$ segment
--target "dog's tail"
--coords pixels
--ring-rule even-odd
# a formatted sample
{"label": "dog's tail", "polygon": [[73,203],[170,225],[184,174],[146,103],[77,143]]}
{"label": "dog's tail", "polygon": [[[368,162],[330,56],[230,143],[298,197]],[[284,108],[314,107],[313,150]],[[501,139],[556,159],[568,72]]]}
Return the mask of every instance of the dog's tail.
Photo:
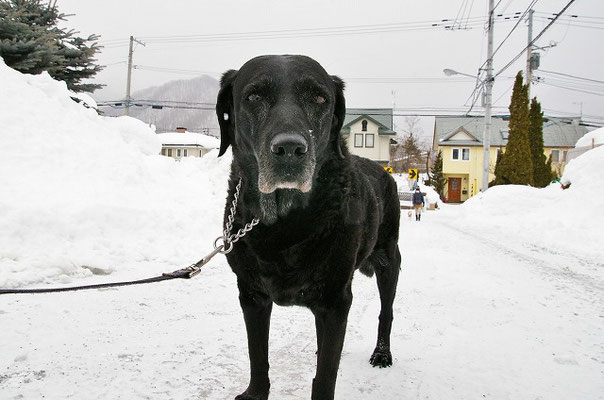
{"label": "dog's tail", "polygon": [[389,265],[388,259],[385,251],[381,249],[378,249],[373,251],[369,257],[365,260],[363,262],[359,268],[360,272],[369,277],[373,277],[376,268],[387,268]]}

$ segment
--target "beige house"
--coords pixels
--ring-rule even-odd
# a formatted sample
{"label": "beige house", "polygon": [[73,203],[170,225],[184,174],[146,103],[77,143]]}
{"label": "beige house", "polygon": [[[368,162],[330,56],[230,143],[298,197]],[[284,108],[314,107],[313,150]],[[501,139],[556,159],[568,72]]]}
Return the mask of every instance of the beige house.
{"label": "beige house", "polygon": [[397,135],[393,130],[393,109],[347,109],[345,119],[341,130],[342,134],[346,139],[350,153],[376,161],[382,165],[387,166],[390,160],[390,149],[391,139]]}
{"label": "beige house", "polygon": [[[445,188],[445,196],[448,202],[456,203],[464,201],[478,193],[482,185],[483,146],[482,141],[484,129],[484,118],[473,116],[437,116],[435,119],[433,149],[442,151],[443,163],[443,173],[448,182]],[[568,151],[574,148],[575,144],[588,130],[583,126],[579,126],[579,119],[571,119],[544,117],[543,128],[544,150],[545,156],[552,159],[552,169],[561,175],[566,164]],[[508,124],[509,116],[493,116],[490,141],[489,170],[489,182],[494,179],[494,170],[498,152],[504,151],[507,144],[509,131]]]}
{"label": "beige house", "polygon": [[157,138],[162,146],[161,155],[171,157],[178,160],[184,157],[202,157],[213,149],[218,149],[220,145],[220,139],[208,135],[186,131],[186,128],[177,128],[176,132],[170,132],[157,134]]}

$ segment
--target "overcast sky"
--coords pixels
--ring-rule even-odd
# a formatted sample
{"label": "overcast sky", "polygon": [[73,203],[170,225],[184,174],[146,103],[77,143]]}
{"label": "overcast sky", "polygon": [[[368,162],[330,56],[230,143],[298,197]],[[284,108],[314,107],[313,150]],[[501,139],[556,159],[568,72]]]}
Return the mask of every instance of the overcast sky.
{"label": "overcast sky", "polygon": [[[101,35],[101,44],[105,46],[98,58],[100,64],[108,66],[96,77],[96,82],[106,84],[106,88],[95,93],[96,99],[117,100],[125,97],[128,39],[131,34],[147,44],[135,48],[132,87],[133,91],[177,79],[185,79],[203,73],[217,77],[226,70],[239,68],[246,60],[261,54],[306,54],[318,60],[328,72],[342,77],[347,83],[346,99],[348,107],[396,107],[397,112],[433,113],[434,109],[460,114],[468,110],[475,80],[461,76],[446,77],[442,71],[446,67],[475,76],[486,59],[486,35],[484,29],[488,0],[375,0],[371,1],[319,0],[290,1],[280,0],[216,0],[212,1],[156,0],[58,0],[60,12],[72,15],[65,24],[85,35],[93,33]],[[537,96],[548,114],[584,115],[585,119],[604,123],[604,84],[571,78],[562,74],[604,82],[604,2],[600,0],[576,0],[564,15],[538,41],[538,46],[558,45],[541,51],[541,71],[536,74],[545,80],[533,86],[531,94]],[[499,45],[515,25],[516,19],[503,19],[517,13],[523,13],[534,0],[495,0],[497,14],[504,14],[495,23],[495,48]],[[527,23],[522,21],[494,56],[494,67],[496,74],[527,45]],[[496,78],[494,88],[495,112],[507,112],[514,75],[527,64],[524,55]],[[534,37],[548,24],[547,17],[562,10],[569,0],[537,0],[535,6]],[[482,111],[479,101],[475,111]]]}

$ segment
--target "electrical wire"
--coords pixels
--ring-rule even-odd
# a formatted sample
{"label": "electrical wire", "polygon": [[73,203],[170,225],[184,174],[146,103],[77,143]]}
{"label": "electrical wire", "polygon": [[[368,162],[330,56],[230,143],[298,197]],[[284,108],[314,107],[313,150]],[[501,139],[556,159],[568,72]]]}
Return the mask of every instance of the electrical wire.
{"label": "electrical wire", "polygon": [[[432,84],[455,83],[466,83],[474,81],[470,78],[463,78],[421,77],[413,77],[343,77],[344,81],[348,82],[363,83],[387,83],[394,84],[398,83],[405,84]],[[162,72],[186,75],[203,75],[220,76],[223,74],[216,72],[209,72],[197,70],[181,69],[140,65],[133,65],[134,69],[153,72]]]}
{"label": "electrical wire", "polygon": [[[450,29],[452,24],[450,19],[441,19],[439,20],[429,20],[413,22],[346,26],[319,28],[308,28],[243,32],[188,35],[162,36],[147,36],[139,38],[150,43],[174,43],[197,42],[244,40],[273,39],[305,37],[328,36],[355,35],[377,33],[397,32],[421,30],[437,28],[443,28]],[[467,20],[469,26],[476,27],[481,25],[485,17],[472,17]]]}
{"label": "electrical wire", "polygon": [[600,93],[591,91],[578,89],[574,88],[547,82],[548,81],[542,81],[544,82],[540,82],[540,83],[551,86],[564,89],[566,90],[584,93],[599,96],[604,96],[604,93]]}
{"label": "electrical wire", "polygon": [[548,74],[552,74],[571,78],[579,80],[582,80],[597,83],[604,84],[604,81],[580,77],[568,74],[557,72],[549,71],[540,69],[539,72]]}
{"label": "electrical wire", "polygon": [[[493,53],[493,57],[499,50],[511,35],[518,27],[520,23],[524,20],[525,17],[529,12],[536,4],[539,0],[532,0],[528,7],[525,10],[517,21],[513,28],[512,28],[494,51]],[[485,63],[486,65],[486,60]]]}
{"label": "electrical wire", "polygon": [[523,55],[525,51],[535,43],[556,21],[559,17],[559,16],[563,14],[565,10],[569,8],[575,0],[570,0],[567,4],[556,16],[547,26],[543,28],[543,29],[522,51],[509,62],[493,76],[495,78],[503,72],[513,64],[517,60]]}

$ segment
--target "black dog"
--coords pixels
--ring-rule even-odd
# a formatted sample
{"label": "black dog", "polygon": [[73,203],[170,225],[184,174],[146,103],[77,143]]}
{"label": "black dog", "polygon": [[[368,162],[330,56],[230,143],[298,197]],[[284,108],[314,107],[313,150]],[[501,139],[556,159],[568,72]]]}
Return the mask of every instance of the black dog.
{"label": "black dog", "polygon": [[269,392],[268,338],[272,304],[306,306],[314,313],[317,333],[317,369],[312,388],[312,400],[333,399],[336,380],[352,297],[351,284],[354,272],[358,268],[367,275],[376,274],[381,301],[377,345],[370,360],[372,365],[382,367],[391,366],[390,337],[393,314],[392,309],[400,266],[398,239],[400,209],[395,181],[377,164],[366,159],[350,155],[339,133],[345,116],[344,83],[337,77],[328,75],[321,65],[306,56],[260,56],[249,61],[238,71],[230,70],[223,75],[216,108],[221,131],[220,156],[232,145],[233,157],[225,218],[229,214],[237,183],[241,180],[242,185],[233,228],[233,233],[256,217],[261,222],[236,244],[227,256],[229,264],[237,276],[239,296],[247,331],[251,373],[249,387],[235,399],[267,399]]}

